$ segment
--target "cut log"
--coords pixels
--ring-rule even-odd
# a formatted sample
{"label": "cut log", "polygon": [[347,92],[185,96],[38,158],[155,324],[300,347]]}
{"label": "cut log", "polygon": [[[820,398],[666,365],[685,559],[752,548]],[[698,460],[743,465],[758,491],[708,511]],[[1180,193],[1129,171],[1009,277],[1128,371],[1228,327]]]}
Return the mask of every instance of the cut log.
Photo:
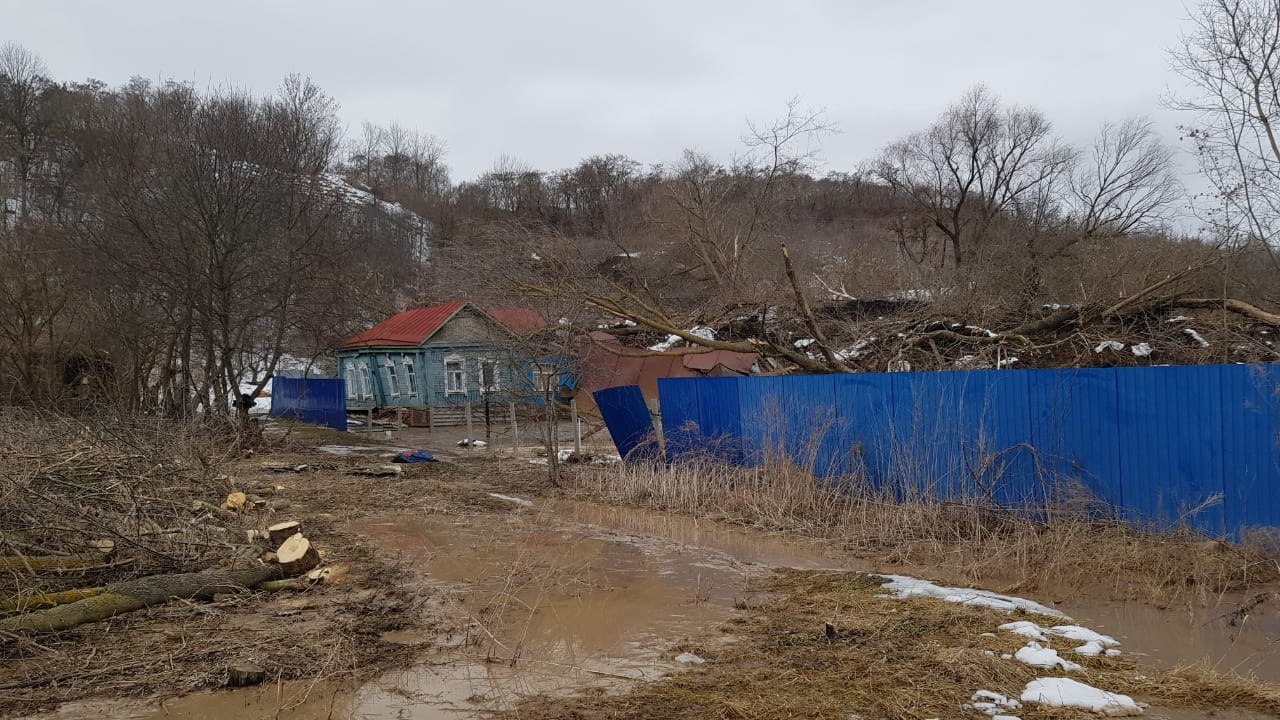
{"label": "cut log", "polygon": [[0,601],[0,614],[31,611],[69,603],[100,594],[104,591],[104,587],[94,587],[53,592],[22,595]]}
{"label": "cut log", "polygon": [[277,548],[293,535],[302,532],[302,525],[297,521],[289,521],[275,524],[268,527],[268,532],[270,543]]}
{"label": "cut log", "polygon": [[222,506],[223,509],[230,510],[238,510],[246,506],[247,498],[245,493],[237,491],[228,494]]}
{"label": "cut log", "polygon": [[260,684],[266,680],[266,670],[258,665],[248,664],[239,664],[228,667],[227,687],[245,687]]}
{"label": "cut log", "polygon": [[276,552],[279,565],[285,577],[292,577],[305,573],[318,565],[320,559],[318,553],[311,544],[300,532],[288,538],[280,546]]}
{"label": "cut log", "polygon": [[106,585],[101,593],[67,604],[0,620],[0,631],[56,632],[164,602],[171,598],[194,599],[211,599],[215,594],[231,592],[254,586],[264,581],[283,577],[283,569],[277,565],[263,565],[255,567],[237,570],[214,569],[201,572],[151,576]]}
{"label": "cut log", "polygon": [[106,585],[101,592],[74,602],[0,620],[0,632],[56,632],[165,602],[172,598],[185,599],[209,599],[218,594],[235,592],[254,587],[265,581],[281,579],[293,574],[304,574],[318,565],[319,556],[306,540],[299,535],[303,543],[293,543],[302,552],[290,565],[267,564],[241,569],[213,569],[200,572],[150,576]]}

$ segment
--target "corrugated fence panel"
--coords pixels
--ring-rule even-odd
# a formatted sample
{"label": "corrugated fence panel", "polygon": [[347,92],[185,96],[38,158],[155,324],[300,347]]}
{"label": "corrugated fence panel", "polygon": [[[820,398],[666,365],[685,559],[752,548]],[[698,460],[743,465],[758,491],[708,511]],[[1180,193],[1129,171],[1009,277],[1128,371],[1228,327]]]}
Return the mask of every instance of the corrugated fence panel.
{"label": "corrugated fence panel", "polygon": [[656,447],[656,439],[651,416],[640,388],[636,385],[627,385],[596,391],[593,396],[621,457],[625,459],[639,457],[651,457]]}
{"label": "corrugated fence panel", "polygon": [[850,373],[833,375],[833,401],[837,407],[839,446],[847,458],[842,462],[842,470],[865,479],[877,490],[890,474],[895,455],[894,424],[888,421],[893,404],[893,375]]}
{"label": "corrugated fence panel", "polygon": [[743,437],[750,445],[768,455],[784,456],[824,477],[841,472],[843,454],[840,444],[839,420],[834,401],[834,375],[793,375],[767,378],[764,382],[739,382],[737,386]]}
{"label": "corrugated fence panel", "polygon": [[1244,365],[1222,367],[1222,411],[1224,448],[1224,465],[1225,517],[1226,527],[1236,534],[1247,534],[1249,528],[1280,527],[1280,449],[1277,443],[1280,430],[1280,366]]}
{"label": "corrugated fence panel", "polygon": [[[1125,505],[1129,519],[1162,527],[1183,521],[1212,534],[1221,534],[1226,523],[1221,498],[1223,491],[1222,391],[1220,366],[1147,367],[1139,371],[1117,371],[1119,434],[1124,447],[1120,458]],[[1200,507],[1217,496],[1219,502],[1211,507]]]}
{"label": "corrugated fence panel", "polygon": [[347,427],[345,382],[339,378],[319,378],[315,377],[293,378],[274,376],[271,385],[272,400],[271,415],[296,419],[309,423],[318,424],[345,431]]}
{"label": "corrugated fence panel", "polygon": [[1038,507],[1043,496],[1035,477],[1029,404],[1028,373],[1016,371],[976,370],[947,373],[958,378],[959,389],[958,404],[960,443],[960,488],[965,497],[989,498],[1008,507]]}
{"label": "corrugated fence panel", "polygon": [[736,462],[752,462],[743,431],[738,390],[740,377],[705,377],[694,380],[698,396],[698,423],[703,439],[707,442],[706,450],[720,457]]}
{"label": "corrugated fence panel", "polygon": [[961,374],[948,372],[930,373],[893,373],[892,409],[889,417],[895,445],[894,461],[884,483],[891,488],[894,484],[901,497],[919,496],[957,497],[961,490],[960,464],[961,428],[954,415],[964,398]]}
{"label": "corrugated fence panel", "polygon": [[1033,445],[1039,456],[1039,480],[1060,493],[1070,492],[1069,483],[1080,483],[1103,504],[1095,510],[1111,515],[1124,506],[1119,460],[1120,444],[1115,368],[1088,368],[1065,370],[1027,370]]}
{"label": "corrugated fence panel", "polygon": [[699,449],[703,444],[698,407],[698,397],[697,380],[692,378],[659,378],[658,383],[660,402],[660,412],[665,450],[669,459]]}
{"label": "corrugated fence panel", "polygon": [[1210,366],[830,375],[739,378],[663,379],[659,384],[668,451],[718,450],[724,459],[753,464],[768,450],[783,452],[822,475],[842,474],[906,495],[922,492],[944,497],[986,495],[1007,506],[1026,506],[1054,490],[1056,499],[1072,499],[1070,481],[1079,481],[1107,508],[1119,508],[1128,520],[1163,527],[1183,521],[1212,535],[1237,535],[1243,527],[1280,527],[1280,366]]}

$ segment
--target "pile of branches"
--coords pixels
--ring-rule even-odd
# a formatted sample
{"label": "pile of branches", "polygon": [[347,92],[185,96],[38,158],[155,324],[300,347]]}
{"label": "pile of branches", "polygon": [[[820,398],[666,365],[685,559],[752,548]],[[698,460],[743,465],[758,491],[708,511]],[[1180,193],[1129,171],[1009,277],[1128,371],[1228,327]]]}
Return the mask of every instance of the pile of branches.
{"label": "pile of branches", "polygon": [[[632,293],[580,294],[580,301],[630,324],[610,333],[626,333],[641,341],[671,336],[685,342],[670,353],[716,350],[760,353],[768,368],[776,371],[833,372],[966,369],[1005,367],[1066,367],[1278,361],[1280,357],[1280,314],[1233,297],[1203,297],[1196,292],[1204,283],[1195,280],[1208,263],[1192,264],[1125,296],[1105,301],[1041,307],[979,322],[949,314],[939,303],[919,299],[847,300],[812,305],[799,285],[784,248],[784,265],[794,291],[794,306],[769,306],[750,311],[739,308],[684,322]],[[711,328],[712,333],[690,331],[690,324]]]}
{"label": "pile of branches", "polygon": [[244,532],[218,505],[227,491],[228,479],[215,473],[225,459],[237,451],[235,438],[200,425],[146,418],[70,418],[5,407],[0,410],[0,599],[13,600],[37,588],[44,593],[161,573],[188,572],[210,567],[244,540]]}

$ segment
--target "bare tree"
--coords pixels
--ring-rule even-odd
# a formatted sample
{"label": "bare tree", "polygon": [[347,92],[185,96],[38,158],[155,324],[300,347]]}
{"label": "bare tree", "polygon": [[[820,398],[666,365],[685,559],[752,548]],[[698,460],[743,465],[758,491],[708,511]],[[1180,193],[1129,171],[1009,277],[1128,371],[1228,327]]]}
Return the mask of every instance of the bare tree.
{"label": "bare tree", "polygon": [[1246,243],[1256,243],[1274,252],[1280,229],[1280,139],[1276,125],[1280,112],[1280,3],[1276,0],[1204,0],[1191,15],[1191,27],[1172,54],[1173,67],[1193,87],[1194,95],[1175,99],[1175,106],[1195,115],[1188,129],[1198,151],[1202,171],[1215,188],[1221,205],[1210,218],[1222,236]]}
{"label": "bare tree", "polygon": [[977,86],[967,93],[926,130],[912,134],[886,147],[871,165],[871,174],[906,198],[915,211],[944,236],[956,267],[963,266],[981,250],[993,223],[1006,212],[1031,203],[1045,187],[1061,180],[1071,168],[1077,153],[1054,139],[1050,122],[1035,109],[1002,106],[998,98],[984,86]]}

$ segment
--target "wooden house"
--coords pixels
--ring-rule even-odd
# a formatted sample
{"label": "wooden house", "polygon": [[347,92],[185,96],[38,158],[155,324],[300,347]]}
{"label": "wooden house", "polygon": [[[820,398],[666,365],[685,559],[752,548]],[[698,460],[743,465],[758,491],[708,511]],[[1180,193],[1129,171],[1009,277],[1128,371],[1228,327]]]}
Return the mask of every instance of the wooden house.
{"label": "wooden house", "polygon": [[[462,300],[435,306],[405,310],[344,341],[336,346],[339,376],[345,380],[348,410],[405,408],[453,410],[460,417],[462,408],[489,405],[505,409],[511,402],[528,403],[544,392],[549,376],[531,357],[524,337],[544,324],[536,312],[524,309],[498,309],[486,311]],[[446,425],[451,419],[447,412],[438,414]]]}

